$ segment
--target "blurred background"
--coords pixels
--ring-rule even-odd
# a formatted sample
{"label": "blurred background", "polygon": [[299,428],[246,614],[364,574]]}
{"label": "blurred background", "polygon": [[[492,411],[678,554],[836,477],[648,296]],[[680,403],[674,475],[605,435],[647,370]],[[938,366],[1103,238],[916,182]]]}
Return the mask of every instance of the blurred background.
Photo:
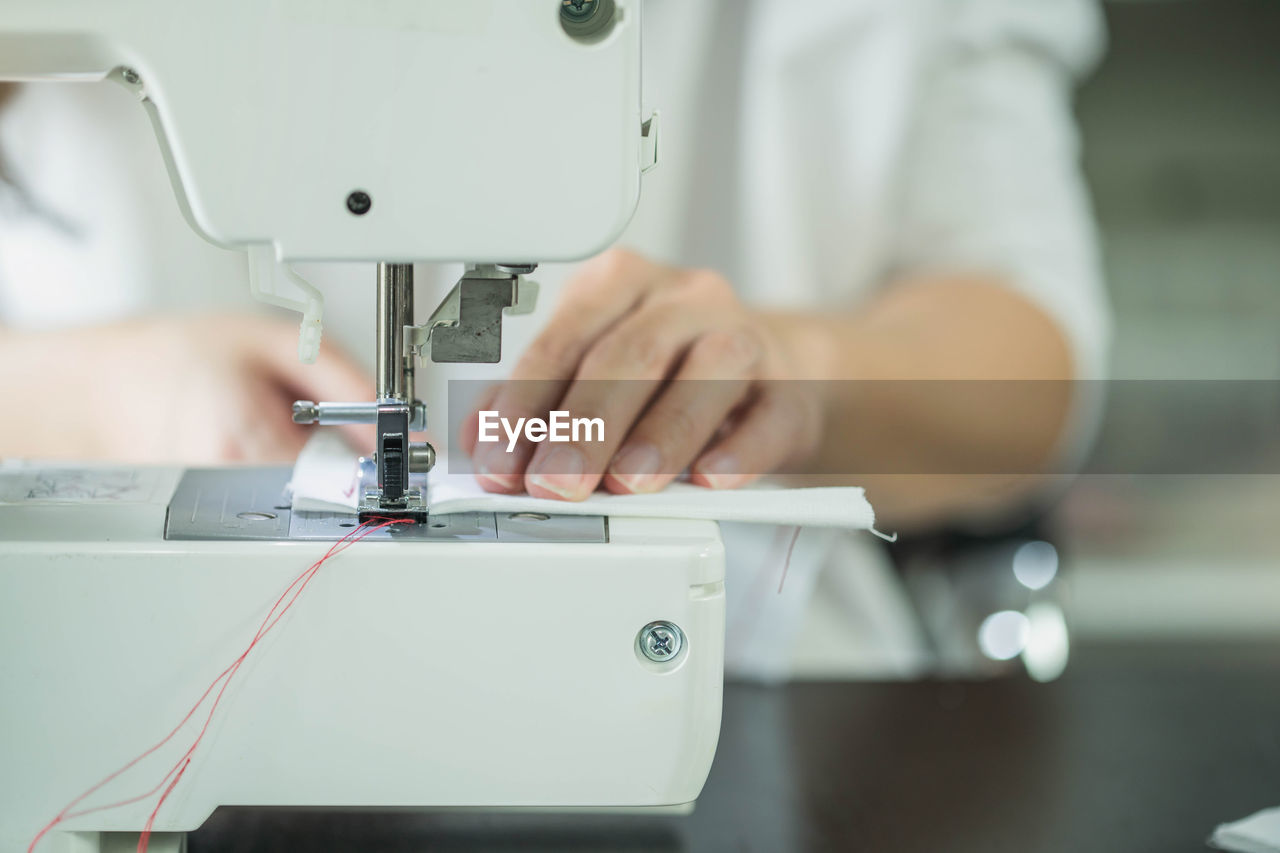
{"label": "blurred background", "polygon": [[[1116,321],[1111,375],[1118,379],[1279,380],[1280,370],[1280,3],[1263,0],[1135,0],[1105,4],[1111,42],[1105,61],[1077,96],[1085,163],[1103,236],[1105,265]],[[1176,476],[1088,476],[1076,482],[1047,525],[1071,569],[1064,578],[1073,638],[1079,642],[1153,638],[1227,642],[1280,636],[1280,475]],[[1160,441],[1158,428],[1147,434],[1127,430],[1127,441]]]}

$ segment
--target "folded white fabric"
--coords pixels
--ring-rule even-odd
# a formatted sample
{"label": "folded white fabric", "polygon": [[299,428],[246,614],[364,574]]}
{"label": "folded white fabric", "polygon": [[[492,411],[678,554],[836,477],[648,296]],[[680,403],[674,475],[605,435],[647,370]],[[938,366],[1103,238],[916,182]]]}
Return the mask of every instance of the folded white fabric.
{"label": "folded white fabric", "polygon": [[1261,811],[1238,821],[1218,826],[1210,840],[1210,844],[1219,849],[1241,853],[1280,853],[1280,807]]}
{"label": "folded white fabric", "polygon": [[359,461],[342,438],[332,430],[318,429],[313,434],[296,459],[289,487],[291,494],[291,508],[295,511],[355,511],[360,497],[358,488],[361,475]]}
{"label": "folded white fabric", "polygon": [[[766,482],[738,490],[718,491],[678,482],[655,494],[616,495],[599,492],[580,502],[569,502],[518,495],[486,493],[469,473],[446,474],[447,464],[442,460],[428,477],[430,512],[439,515],[466,512],[535,512],[561,514],[680,518],[874,531],[875,514],[861,487],[785,488]],[[351,453],[335,434],[319,430],[298,457],[291,484],[293,509],[300,511],[353,511],[358,503],[358,467]]]}
{"label": "folded white fabric", "polygon": [[431,513],[441,514],[478,511],[674,518],[870,530],[874,525],[874,513],[861,488],[833,487],[788,489],[764,484],[735,490],[717,491],[685,483],[673,483],[660,492],[651,494],[619,495],[597,492],[579,503],[538,498],[525,495],[503,495],[484,492],[470,474],[429,477]]}

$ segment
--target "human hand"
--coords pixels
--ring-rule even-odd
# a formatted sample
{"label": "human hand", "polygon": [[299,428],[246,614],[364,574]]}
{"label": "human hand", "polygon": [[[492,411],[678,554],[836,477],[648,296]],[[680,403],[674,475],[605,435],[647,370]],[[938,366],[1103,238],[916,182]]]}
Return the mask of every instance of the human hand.
{"label": "human hand", "polygon": [[[332,345],[323,346],[315,364],[303,365],[297,358],[297,325],[250,314],[155,318],[95,327],[44,332],[0,332],[1,378],[10,405],[0,428],[0,454],[32,457],[97,459],[146,464],[200,464],[292,461],[313,429],[291,423],[291,404],[295,399],[372,400],[372,383],[352,361]],[[367,428],[354,428],[349,434],[371,446]]]}
{"label": "human hand", "polygon": [[505,443],[477,443],[478,411],[464,423],[459,442],[475,463],[478,481],[486,490],[511,493],[524,490],[537,497],[582,500],[602,484],[613,493],[646,493],[660,490],[688,467],[692,483],[716,489],[736,488],[784,464],[809,455],[817,445],[824,413],[817,383],[777,381],[804,377],[798,348],[782,328],[740,303],[728,281],[714,272],[667,267],[626,251],[612,250],[584,264],[568,285],[548,327],[528,348],[508,381],[490,393],[477,409],[496,410],[503,418],[546,417],[550,409],[567,410],[574,417],[603,418],[605,441],[533,444],[522,438],[509,453]]}

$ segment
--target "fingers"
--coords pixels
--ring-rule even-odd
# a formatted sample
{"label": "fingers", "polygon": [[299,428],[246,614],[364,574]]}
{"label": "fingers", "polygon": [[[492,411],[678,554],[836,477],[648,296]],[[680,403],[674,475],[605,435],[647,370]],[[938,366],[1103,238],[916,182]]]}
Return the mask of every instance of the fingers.
{"label": "fingers", "polygon": [[690,480],[695,484],[717,489],[739,488],[780,467],[791,459],[805,456],[817,445],[821,427],[821,402],[805,387],[809,384],[775,381],[763,386],[758,397],[747,409],[740,422],[697,459],[693,467]]}
{"label": "fingers", "polygon": [[[801,408],[789,415],[771,405],[749,406],[747,418],[721,438],[727,419],[740,408],[754,381],[763,374],[765,343],[747,319],[728,282],[714,273],[677,270],[649,263],[626,253],[612,252],[586,265],[568,288],[549,328],[528,348],[509,381],[481,405],[512,425],[523,419],[546,419],[552,410],[567,410],[572,418],[605,423],[603,439],[537,442],[513,431],[512,441],[478,442],[479,411],[466,420],[459,443],[472,454],[478,481],[489,491],[516,492],[522,489],[537,497],[582,500],[601,484],[617,492],[646,492],[661,489],[713,444],[721,455],[708,457],[702,480],[728,488],[730,468],[744,463],[756,471],[768,470],[767,453],[741,445],[760,431],[771,434],[775,447],[785,447]],[[661,388],[678,366],[677,381]]]}
{"label": "fingers", "polygon": [[[722,301],[709,285],[702,294],[689,289],[653,295],[594,344],[584,355],[575,376],[579,380],[642,379],[655,381],[666,378],[694,341],[737,323],[738,317],[730,300]],[[705,379],[717,374],[717,361],[720,354],[731,360],[737,354],[725,352],[717,355],[708,349],[708,354],[718,358],[698,364],[699,369],[706,372]]]}
{"label": "fingers", "polygon": [[[523,473],[534,449],[525,439],[521,439],[510,449],[504,442],[472,444],[472,459],[477,480],[486,491],[513,493],[521,490]],[[544,416],[556,404],[568,382],[527,379],[509,382],[497,390],[488,405],[481,408],[498,411],[512,422],[525,418]],[[478,434],[479,411],[467,417],[463,433]]]}
{"label": "fingers", "polygon": [[727,418],[744,399],[758,370],[762,355],[759,339],[746,329],[713,332],[702,337],[692,346],[676,378],[642,416],[610,463],[604,486],[614,493],[651,493],[663,488],[691,463],[713,438]]}
{"label": "fingers", "polygon": [[500,387],[495,385],[486,389],[480,394],[477,402],[469,414],[463,421],[459,428],[458,441],[460,449],[469,457],[474,457],[478,441],[479,423],[479,411],[491,409],[493,401],[499,393]]}
{"label": "fingers", "polygon": [[[544,416],[560,400],[587,352],[607,331],[629,313],[661,276],[666,269],[627,252],[614,250],[586,262],[566,286],[560,304],[545,331],[532,342],[515,367],[510,382],[501,387],[488,406],[511,420]],[[523,439],[509,452],[503,444],[480,445],[472,455],[478,481],[489,491],[514,492],[522,489],[522,477],[535,448]]]}
{"label": "fingers", "polygon": [[660,281],[666,269],[628,253],[614,250],[587,262],[566,286],[559,305],[547,327],[527,348],[512,373],[512,380],[570,380],[576,373],[585,355],[609,329],[629,314]]}
{"label": "fingers", "polygon": [[[530,458],[524,485],[531,495],[579,501],[594,491],[626,435],[643,413],[658,388],[690,349],[698,351],[692,367],[694,376],[743,375],[754,369],[755,356],[744,362],[733,346],[736,336],[716,334],[713,327],[725,320],[711,311],[700,311],[687,293],[679,299],[656,298],[616,326],[585,355],[577,376],[558,406],[575,417],[598,418],[606,425],[604,440],[539,445]],[[670,458],[668,464],[684,464],[709,437],[720,419],[731,408],[742,389],[725,402],[718,399],[728,387],[704,395],[692,384],[681,388],[653,421],[653,433],[682,433],[668,445],[698,441],[686,459]],[[644,476],[658,474],[664,460],[640,445],[629,462]],[[663,415],[675,420],[662,425]],[[665,469],[673,475],[681,469]]]}
{"label": "fingers", "polygon": [[574,418],[598,419],[604,426],[603,441],[586,440],[590,434],[584,431],[582,441],[555,444],[541,443],[532,453],[524,480],[525,489],[533,496],[577,500],[582,500],[595,490],[609,462],[629,427],[636,419],[660,384],[658,380],[575,381],[558,407],[571,413]]}

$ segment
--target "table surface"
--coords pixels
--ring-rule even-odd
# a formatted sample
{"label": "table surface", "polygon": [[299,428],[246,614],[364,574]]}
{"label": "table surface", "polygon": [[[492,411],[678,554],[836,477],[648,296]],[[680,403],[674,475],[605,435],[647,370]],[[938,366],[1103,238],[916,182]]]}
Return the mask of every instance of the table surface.
{"label": "table surface", "polygon": [[1044,686],[1020,678],[986,682],[804,683],[775,688],[732,684],[726,687],[723,726],[716,761],[696,811],[689,817],[483,815],[478,813],[334,813],[221,808],[190,841],[190,853],[257,853],[261,851],[358,851],[365,853],[436,851],[932,851],[1000,853],[1004,851],[1126,851],[1130,853],[1202,852],[1213,826],[1280,803],[1280,647],[1152,646],[1090,649],[1078,654],[1063,679]]}

